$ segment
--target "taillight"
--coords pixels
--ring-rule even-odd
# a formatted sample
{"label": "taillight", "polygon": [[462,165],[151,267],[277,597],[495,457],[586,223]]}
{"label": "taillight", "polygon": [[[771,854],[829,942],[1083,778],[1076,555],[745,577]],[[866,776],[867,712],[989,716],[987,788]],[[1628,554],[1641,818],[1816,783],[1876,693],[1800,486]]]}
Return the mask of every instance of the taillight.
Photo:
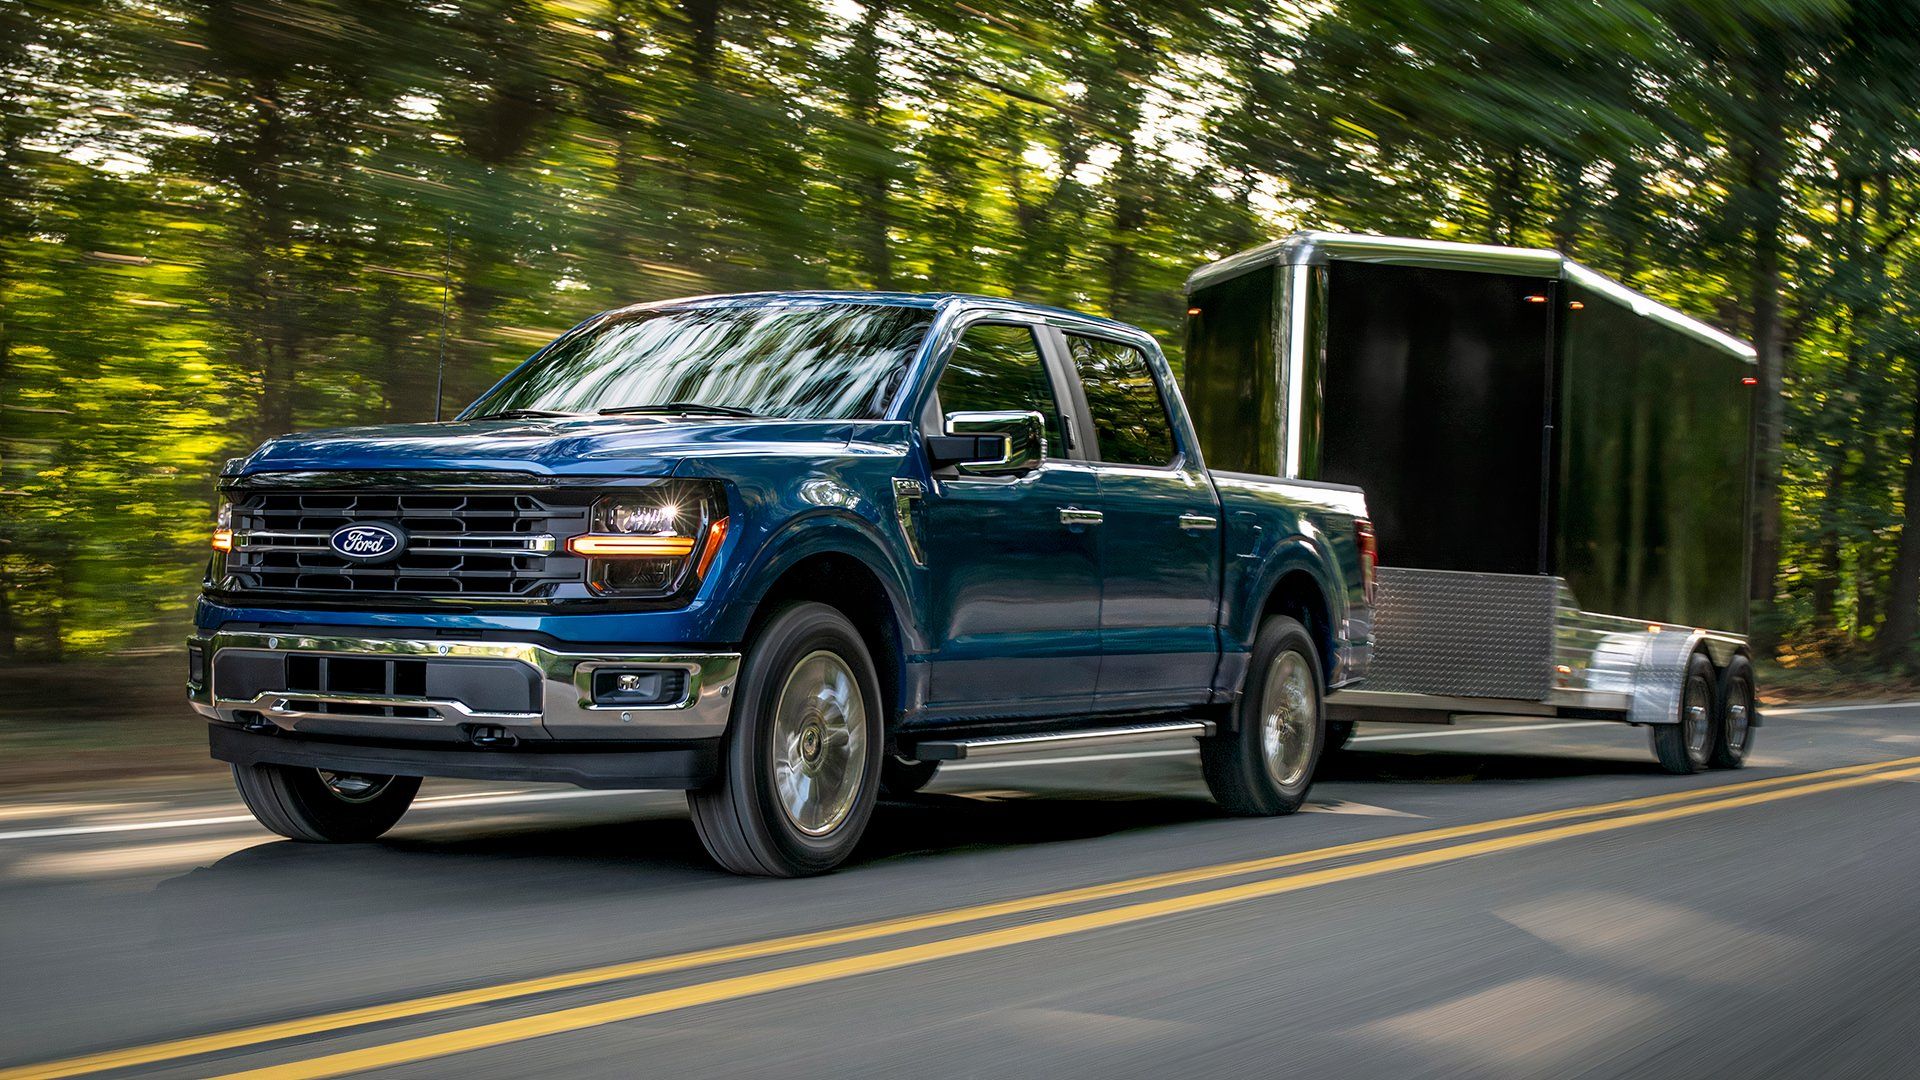
{"label": "taillight", "polygon": [[1374,602],[1376,569],[1378,556],[1376,535],[1370,520],[1357,517],[1354,522],[1355,535],[1360,564],[1364,599],[1370,605]]}

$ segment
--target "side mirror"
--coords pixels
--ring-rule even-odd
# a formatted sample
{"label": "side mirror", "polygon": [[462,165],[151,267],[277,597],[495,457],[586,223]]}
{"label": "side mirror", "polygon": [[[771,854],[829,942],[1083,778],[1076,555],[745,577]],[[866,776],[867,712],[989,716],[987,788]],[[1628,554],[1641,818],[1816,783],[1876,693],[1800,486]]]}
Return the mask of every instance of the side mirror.
{"label": "side mirror", "polygon": [[1047,453],[1044,420],[1039,412],[1009,410],[948,413],[945,418],[946,435],[929,437],[926,442],[930,463],[935,470],[957,465],[965,474],[987,476],[1018,474],[1037,468]]}

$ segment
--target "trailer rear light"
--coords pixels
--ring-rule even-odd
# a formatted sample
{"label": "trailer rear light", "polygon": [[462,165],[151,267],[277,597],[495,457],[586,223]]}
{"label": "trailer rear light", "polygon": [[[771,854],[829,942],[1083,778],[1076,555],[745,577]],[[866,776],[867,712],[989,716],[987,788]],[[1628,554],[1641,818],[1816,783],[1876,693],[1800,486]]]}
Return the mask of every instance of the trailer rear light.
{"label": "trailer rear light", "polygon": [[1374,602],[1376,570],[1378,553],[1376,533],[1369,519],[1355,518],[1354,529],[1361,570],[1364,600],[1370,605]]}

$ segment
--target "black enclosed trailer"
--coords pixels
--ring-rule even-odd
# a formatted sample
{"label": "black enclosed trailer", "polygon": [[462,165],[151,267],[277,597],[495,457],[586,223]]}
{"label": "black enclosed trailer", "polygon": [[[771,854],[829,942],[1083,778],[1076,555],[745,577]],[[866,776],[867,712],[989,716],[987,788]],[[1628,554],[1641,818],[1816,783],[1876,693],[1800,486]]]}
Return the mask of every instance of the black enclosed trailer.
{"label": "black enclosed trailer", "polygon": [[1448,721],[1462,713],[1606,717],[1649,726],[1661,763],[1676,771],[1742,763],[1758,720],[1746,644],[1755,369],[1751,347],[1553,252],[1362,235],[1303,233],[1210,264],[1190,275],[1185,394],[1210,467],[1362,486],[1381,550],[1370,671],[1362,687],[1329,697],[1330,718]]}

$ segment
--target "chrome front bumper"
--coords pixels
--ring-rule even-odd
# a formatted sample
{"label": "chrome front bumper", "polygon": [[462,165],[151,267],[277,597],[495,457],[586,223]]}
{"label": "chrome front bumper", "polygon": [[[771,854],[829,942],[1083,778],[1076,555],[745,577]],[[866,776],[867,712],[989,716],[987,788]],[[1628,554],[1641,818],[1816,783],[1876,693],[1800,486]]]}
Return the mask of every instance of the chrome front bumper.
{"label": "chrome front bumper", "polygon": [[[401,740],[463,741],[482,729],[527,741],[675,741],[716,739],[725,733],[740,659],[739,653],[626,652],[570,652],[524,642],[445,639],[381,638],[223,631],[189,638],[189,648],[202,650],[188,685],[190,703],[205,717],[220,724],[245,725],[266,721],[288,733]],[[503,661],[524,665],[535,680],[538,711],[482,711],[457,698],[270,688],[239,696],[223,696],[218,682],[222,656],[237,652],[254,658],[304,656],[418,660],[454,666],[464,661]],[[685,672],[684,689],[677,702],[641,706],[594,704],[592,689],[594,671],[607,667],[673,669]]]}

